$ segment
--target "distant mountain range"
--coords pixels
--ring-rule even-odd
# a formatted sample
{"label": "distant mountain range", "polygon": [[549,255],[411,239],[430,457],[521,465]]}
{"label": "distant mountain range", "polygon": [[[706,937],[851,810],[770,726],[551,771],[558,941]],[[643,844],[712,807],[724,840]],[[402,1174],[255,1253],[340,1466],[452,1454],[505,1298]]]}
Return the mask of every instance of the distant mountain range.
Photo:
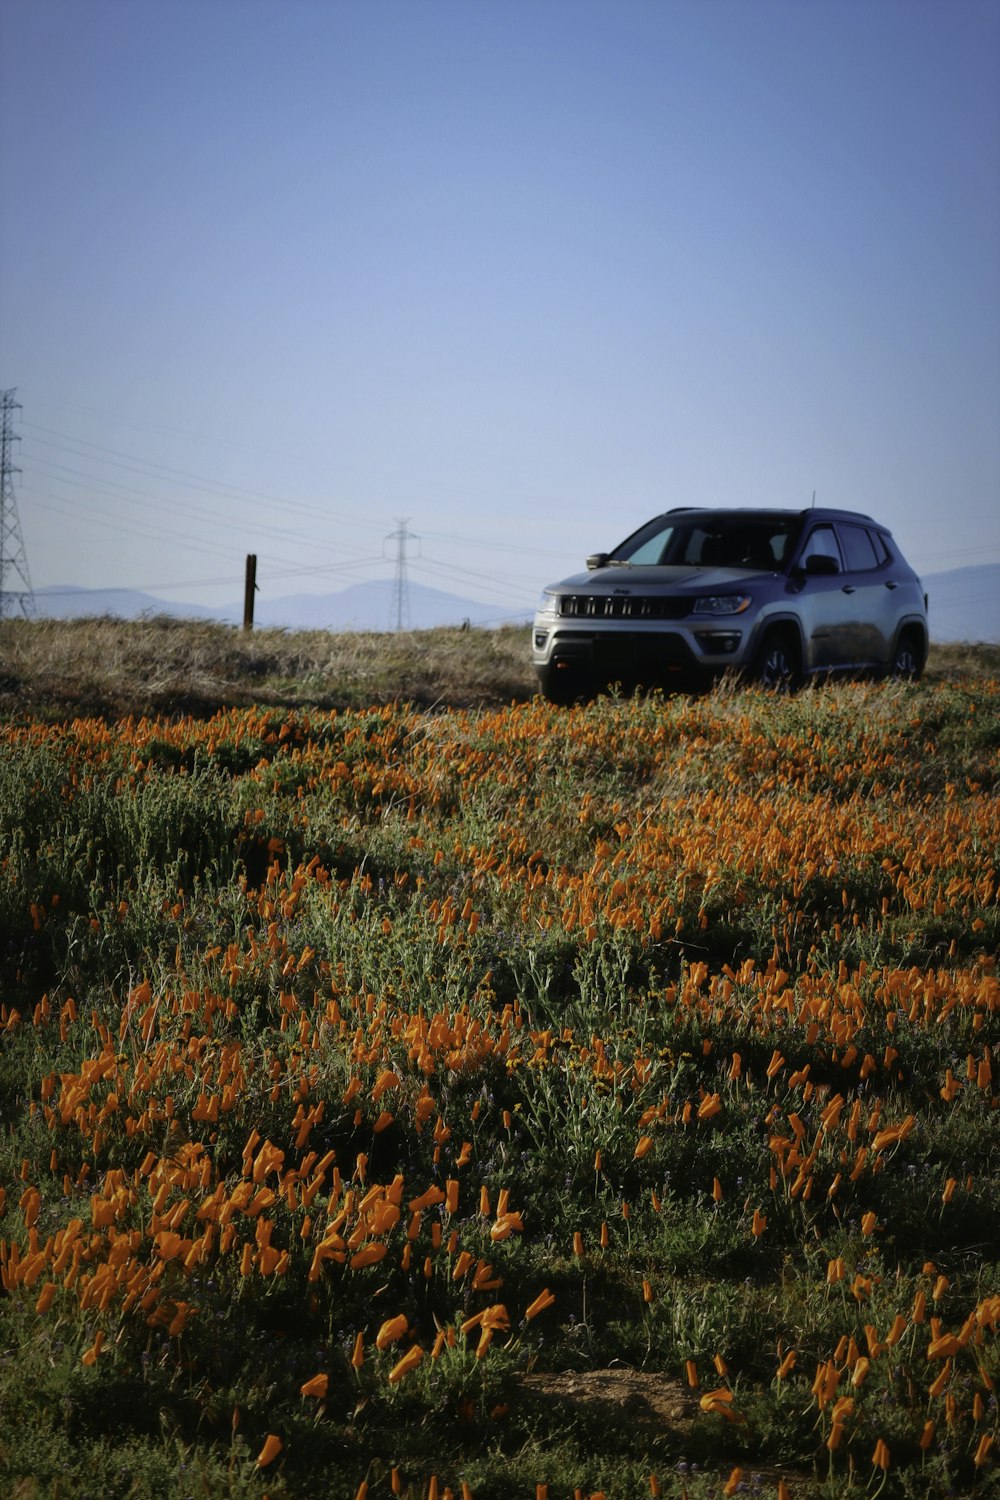
{"label": "distant mountain range", "polygon": [[[396,584],[385,578],[326,594],[294,594],[272,599],[258,598],[255,609],[256,626],[341,631],[390,631],[396,624]],[[925,576],[923,580],[930,602],[931,639],[942,642],[978,642],[1000,644],[1000,564],[983,564]],[[37,615],[44,618],[76,618],[106,616],[130,619],[160,615],[242,624],[242,602],[212,608],[166,600],[134,590],[96,590],[62,586],[35,590]],[[467,623],[478,627],[529,621],[532,612],[511,610],[411,583],[407,587],[405,627],[419,629]]]}
{"label": "distant mountain range", "polygon": [[[391,578],[353,585],[340,591],[326,594],[299,593],[275,598],[256,597],[253,623],[261,628],[322,629],[333,631],[388,631],[395,628],[397,616],[397,587]],[[243,617],[243,600],[216,607],[179,603],[136,590],[120,589],[88,589],[69,586],[57,586],[34,590],[37,616],[62,619],[108,616],[127,620],[161,615],[241,625]],[[528,622],[531,610],[514,611],[499,605],[467,599],[411,582],[405,596],[404,628],[423,629],[449,625],[493,626],[509,622]]]}

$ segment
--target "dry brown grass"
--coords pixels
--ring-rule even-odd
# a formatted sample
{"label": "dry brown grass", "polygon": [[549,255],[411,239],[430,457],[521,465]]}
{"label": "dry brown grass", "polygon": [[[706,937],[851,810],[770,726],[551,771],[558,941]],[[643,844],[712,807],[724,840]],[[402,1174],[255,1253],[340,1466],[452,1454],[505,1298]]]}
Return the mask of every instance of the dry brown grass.
{"label": "dry brown grass", "polygon": [[[537,690],[530,664],[529,627],[508,627],[498,630],[446,628],[396,633],[259,630],[245,633],[233,627],[161,617],[134,622],[104,618],[68,621],[0,621],[0,715],[29,714],[53,720],[92,715],[209,714],[223,707],[259,704],[330,709],[401,701],[423,706],[494,706],[527,699]],[[1000,646],[956,646],[933,647],[926,675],[943,680],[1000,675]]]}
{"label": "dry brown grass", "polygon": [[91,715],[211,713],[222,707],[258,703],[324,709],[405,701],[428,706],[438,702],[456,706],[499,704],[529,697],[535,691],[527,627],[495,630],[447,628],[397,633],[259,630],[251,632],[216,624],[159,617],[135,622],[103,618],[69,621],[0,621],[0,713],[30,713],[50,718]]}

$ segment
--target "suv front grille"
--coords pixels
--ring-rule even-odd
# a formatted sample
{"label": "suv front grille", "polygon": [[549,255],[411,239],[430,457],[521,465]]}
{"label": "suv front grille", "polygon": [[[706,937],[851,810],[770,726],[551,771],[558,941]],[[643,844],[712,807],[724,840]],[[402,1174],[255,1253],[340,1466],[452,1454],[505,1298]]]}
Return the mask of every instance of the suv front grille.
{"label": "suv front grille", "polygon": [[559,596],[559,615],[564,618],[652,620],[678,620],[690,615],[692,600],[680,596],[563,594]]}

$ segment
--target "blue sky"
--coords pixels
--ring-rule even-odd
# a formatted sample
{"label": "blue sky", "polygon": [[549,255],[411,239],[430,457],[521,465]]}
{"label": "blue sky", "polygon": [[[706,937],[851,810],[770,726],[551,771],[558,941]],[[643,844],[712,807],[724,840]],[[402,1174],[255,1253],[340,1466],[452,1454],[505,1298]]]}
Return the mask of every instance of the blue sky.
{"label": "blue sky", "polygon": [[836,504],[877,514],[924,574],[1000,558],[1000,6],[989,0],[249,0],[0,0],[0,382],[21,400],[18,505],[33,583],[136,587],[211,605],[240,597],[245,553],[256,551],[262,593],[323,592],[393,572],[397,518],[408,518],[410,579],[497,604],[497,619],[532,606],[540,588],[672,504]]}

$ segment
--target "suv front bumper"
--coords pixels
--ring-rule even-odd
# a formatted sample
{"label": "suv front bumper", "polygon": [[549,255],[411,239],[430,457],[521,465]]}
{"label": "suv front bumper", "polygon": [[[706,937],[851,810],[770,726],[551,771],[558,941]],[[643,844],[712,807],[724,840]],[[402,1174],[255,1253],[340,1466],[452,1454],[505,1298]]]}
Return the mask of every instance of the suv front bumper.
{"label": "suv front bumper", "polygon": [[604,625],[600,630],[568,626],[564,621],[541,615],[534,623],[532,660],[536,673],[546,677],[561,670],[591,677],[598,682],[629,681],[665,678],[713,676],[740,664],[746,659],[748,634],[738,627],[705,621],[696,626],[639,629]]}

